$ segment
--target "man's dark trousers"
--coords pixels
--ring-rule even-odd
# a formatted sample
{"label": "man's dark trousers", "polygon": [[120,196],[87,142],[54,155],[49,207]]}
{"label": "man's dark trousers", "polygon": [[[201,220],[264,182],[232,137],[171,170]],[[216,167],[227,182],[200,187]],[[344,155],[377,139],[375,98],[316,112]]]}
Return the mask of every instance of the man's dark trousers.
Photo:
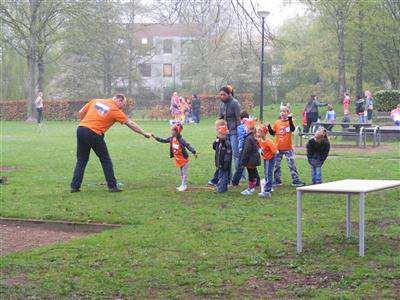
{"label": "man's dark trousers", "polygon": [[96,133],[87,127],[79,126],[77,129],[77,160],[71,184],[71,189],[80,189],[86,165],[89,159],[90,152],[91,148],[96,154],[99,158],[102,166],[105,177],[107,182],[108,188],[116,188],[116,180],[114,174],[112,162],[110,157],[108,151],[106,144],[104,140],[104,135],[100,135]]}

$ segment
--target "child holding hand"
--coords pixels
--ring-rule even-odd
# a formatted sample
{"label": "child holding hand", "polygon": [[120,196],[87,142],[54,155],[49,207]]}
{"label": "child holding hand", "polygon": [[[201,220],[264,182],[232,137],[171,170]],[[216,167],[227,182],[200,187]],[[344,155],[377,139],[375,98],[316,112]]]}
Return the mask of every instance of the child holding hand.
{"label": "child holding hand", "polygon": [[152,136],[156,141],[163,143],[170,143],[170,157],[175,159],[176,167],[180,168],[181,184],[177,189],[178,191],[182,192],[187,189],[187,176],[189,164],[189,158],[186,148],[197,158],[197,154],[195,149],[188,143],[184,140],[181,134],[183,129],[182,123],[174,123],[171,128],[171,136],[167,138],[162,138],[155,136],[153,133]]}
{"label": "child holding hand", "polygon": [[262,125],[257,128],[257,139],[260,150],[260,154],[263,161],[264,167],[264,173],[265,183],[261,191],[258,195],[263,198],[270,198],[272,190],[273,173],[275,162],[275,156],[277,152],[277,148],[273,141],[267,137],[268,131],[268,127]]}

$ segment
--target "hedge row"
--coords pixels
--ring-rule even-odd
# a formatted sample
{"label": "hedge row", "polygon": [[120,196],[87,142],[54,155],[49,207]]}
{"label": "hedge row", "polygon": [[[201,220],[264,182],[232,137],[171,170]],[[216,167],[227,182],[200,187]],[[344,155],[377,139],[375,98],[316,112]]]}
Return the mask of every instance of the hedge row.
{"label": "hedge row", "polygon": [[[88,102],[85,100],[53,100],[51,101],[44,101],[44,116],[46,120],[74,120],[78,118],[77,112]],[[22,100],[17,101],[4,101],[0,102],[0,117],[4,120],[25,120],[27,117],[27,106],[26,101]],[[220,101],[218,95],[199,95],[201,103],[201,116],[215,116],[218,112]],[[147,116],[151,119],[171,119],[169,105],[156,105],[149,110]],[[242,109],[250,110],[254,107],[253,94],[249,93],[237,94],[237,98],[241,104]],[[129,116],[134,107],[134,100],[128,100],[128,104],[124,110]]]}
{"label": "hedge row", "polygon": [[395,108],[400,102],[400,90],[379,90],[381,91],[377,91],[374,95],[374,101],[375,99],[374,107],[379,111],[383,111],[388,112]]}
{"label": "hedge row", "polygon": [[[51,101],[44,101],[44,116],[46,120],[73,120],[78,119],[78,112],[87,102],[87,100],[53,100]],[[24,100],[13,101],[4,101],[0,102],[0,116],[2,120],[26,120],[27,116],[27,102]],[[134,104],[134,100],[128,100],[127,105],[124,110],[128,115],[133,110]]]}
{"label": "hedge row", "polygon": [[[218,95],[207,95],[203,94],[199,96],[201,103],[201,116],[205,117],[216,116],[219,110],[220,100]],[[171,115],[169,105],[157,105],[150,109],[147,115],[150,119],[163,120],[171,118]],[[250,93],[245,93],[236,95],[235,96],[241,104],[241,109],[251,110],[254,106],[254,101],[253,99],[254,95]]]}

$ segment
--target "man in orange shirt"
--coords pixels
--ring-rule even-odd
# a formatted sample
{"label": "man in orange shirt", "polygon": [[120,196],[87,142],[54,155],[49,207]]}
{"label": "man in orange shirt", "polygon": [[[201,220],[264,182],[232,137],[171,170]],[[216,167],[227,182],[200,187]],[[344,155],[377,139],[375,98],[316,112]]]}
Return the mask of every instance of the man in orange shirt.
{"label": "man in orange shirt", "polygon": [[83,178],[85,168],[89,159],[90,150],[93,149],[100,160],[107,183],[110,192],[118,192],[122,191],[117,186],[117,182],[114,176],[114,172],[112,162],[108,152],[107,146],[104,140],[104,133],[116,122],[126,125],[133,131],[149,138],[151,134],[145,132],[134,122],[128,118],[122,110],[126,103],[125,95],[117,94],[111,99],[94,99],[90,101],[79,111],[80,119],[81,120],[77,129],[77,160],[71,184],[71,192],[79,192]]}

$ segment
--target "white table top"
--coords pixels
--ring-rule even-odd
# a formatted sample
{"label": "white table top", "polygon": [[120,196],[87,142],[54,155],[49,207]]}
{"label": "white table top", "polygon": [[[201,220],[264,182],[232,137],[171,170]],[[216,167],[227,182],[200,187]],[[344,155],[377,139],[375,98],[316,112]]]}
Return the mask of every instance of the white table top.
{"label": "white table top", "polygon": [[[321,192],[322,193],[336,193],[340,194],[353,193],[364,193],[376,191],[396,187],[400,187],[400,180],[371,180],[349,179],[344,180],[336,181],[319,184],[300,187],[297,188],[297,191],[315,193]],[[399,198],[400,200],[400,193]]]}

